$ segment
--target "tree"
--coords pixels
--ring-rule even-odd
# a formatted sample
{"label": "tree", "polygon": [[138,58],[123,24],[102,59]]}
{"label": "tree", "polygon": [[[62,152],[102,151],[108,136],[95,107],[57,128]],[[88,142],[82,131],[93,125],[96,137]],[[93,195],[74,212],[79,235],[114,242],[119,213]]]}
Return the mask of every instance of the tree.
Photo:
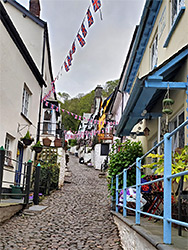
{"label": "tree", "polygon": [[115,86],[116,88],[119,82],[119,80],[112,80],[114,81],[109,81],[105,83],[103,90],[103,93],[102,93],[104,97],[108,97],[115,89]]}
{"label": "tree", "polygon": [[68,93],[62,92],[64,93],[58,92],[58,96],[59,96],[62,102],[67,101],[69,98],[70,100],[70,95]]}

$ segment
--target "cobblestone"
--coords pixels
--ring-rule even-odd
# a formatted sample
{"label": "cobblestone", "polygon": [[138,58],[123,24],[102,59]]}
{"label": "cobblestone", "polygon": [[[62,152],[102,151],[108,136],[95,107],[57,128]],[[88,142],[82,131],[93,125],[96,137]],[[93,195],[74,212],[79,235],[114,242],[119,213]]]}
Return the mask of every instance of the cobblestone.
{"label": "cobblestone", "polygon": [[117,228],[110,213],[110,201],[108,197],[107,184],[105,178],[99,178],[98,176],[99,172],[94,169],[78,163],[78,158],[71,156],[70,159],[69,168],[73,175],[69,179],[70,183],[65,183],[61,190],[56,191],[42,201],[40,205],[48,206],[45,210],[32,216],[23,214],[15,216],[0,226],[0,249],[27,250],[32,250],[36,249],[43,250],[81,250],[79,249],[89,250],[93,249],[98,250],[102,249],[105,250],[122,250]]}

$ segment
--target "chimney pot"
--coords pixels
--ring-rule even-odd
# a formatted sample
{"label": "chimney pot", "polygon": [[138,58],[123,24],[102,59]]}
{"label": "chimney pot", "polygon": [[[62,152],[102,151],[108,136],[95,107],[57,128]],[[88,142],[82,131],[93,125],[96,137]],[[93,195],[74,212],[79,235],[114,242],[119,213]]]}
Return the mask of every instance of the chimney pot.
{"label": "chimney pot", "polygon": [[39,0],[30,0],[29,7],[29,11],[34,15],[38,17],[40,17],[40,4]]}

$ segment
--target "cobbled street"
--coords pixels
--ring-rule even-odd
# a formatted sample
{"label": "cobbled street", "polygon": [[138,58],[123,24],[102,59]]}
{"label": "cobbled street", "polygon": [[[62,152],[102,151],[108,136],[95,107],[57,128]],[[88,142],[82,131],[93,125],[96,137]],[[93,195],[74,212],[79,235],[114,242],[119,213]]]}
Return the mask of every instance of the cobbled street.
{"label": "cobbled street", "polygon": [[105,178],[98,178],[99,172],[94,169],[78,163],[78,157],[70,156],[69,169],[72,173],[72,177],[69,177],[70,183],[66,182],[61,190],[56,191],[42,201],[40,205],[49,206],[41,212],[34,215],[25,215],[21,213],[15,216],[0,226],[0,249],[11,250],[19,250],[24,249],[28,250],[35,249],[41,249],[76,250],[83,249],[87,250],[91,249],[118,250],[122,250],[117,228],[113,221],[113,217],[110,213],[110,198],[108,198],[107,183]]}

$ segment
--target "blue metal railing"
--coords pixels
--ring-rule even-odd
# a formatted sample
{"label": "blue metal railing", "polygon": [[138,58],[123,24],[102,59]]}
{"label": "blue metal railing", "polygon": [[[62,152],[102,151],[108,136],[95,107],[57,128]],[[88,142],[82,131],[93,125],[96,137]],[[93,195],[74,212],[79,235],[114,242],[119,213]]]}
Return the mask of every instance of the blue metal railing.
{"label": "blue metal railing", "polygon": [[[171,205],[171,182],[172,178],[181,176],[188,175],[188,171],[185,171],[172,175],[171,167],[172,161],[172,136],[187,125],[188,125],[188,119],[173,131],[164,135],[164,139],[161,141],[140,158],[137,158],[136,162],[134,163],[126,169],[125,169],[120,173],[116,176],[116,190],[115,195],[116,195],[115,199],[116,203],[116,211],[118,214],[118,207],[123,207],[123,216],[127,216],[127,209],[135,212],[136,216],[136,224],[140,224],[140,216],[141,214],[163,220],[163,242],[166,244],[171,244],[171,229],[172,223],[174,223],[181,226],[188,227],[188,223],[173,219],[171,213],[172,206]],[[161,216],[141,211],[140,206],[141,190],[141,186],[151,184],[158,181],[164,180],[163,195],[163,216]],[[164,142],[164,177],[160,178],[147,182],[141,183],[141,163],[144,158],[155,149],[159,147]],[[130,187],[136,187],[136,209],[127,207],[127,177],[127,173],[130,168],[136,165],[136,185]],[[123,174],[123,205],[119,203],[119,194],[121,189],[119,189],[119,176]]]}

